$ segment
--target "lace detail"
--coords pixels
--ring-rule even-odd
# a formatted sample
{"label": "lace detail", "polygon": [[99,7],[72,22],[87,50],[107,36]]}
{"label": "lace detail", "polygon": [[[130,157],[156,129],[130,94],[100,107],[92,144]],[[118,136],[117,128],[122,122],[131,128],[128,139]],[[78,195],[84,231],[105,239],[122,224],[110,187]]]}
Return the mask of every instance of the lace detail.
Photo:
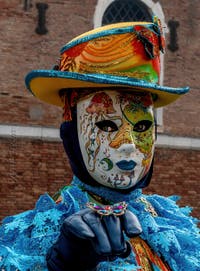
{"label": "lace detail", "polygon": [[63,200],[60,204],[56,204],[48,194],[42,195],[37,202],[34,210],[29,211],[13,216],[8,217],[4,219],[0,228],[0,270],[11,271],[47,271],[46,260],[45,260],[47,251],[52,245],[58,237],[62,223],[66,217],[83,208],[88,200],[86,193],[84,193],[76,187],[67,187],[62,193]]}
{"label": "lace detail", "polygon": [[[143,195],[140,189],[125,195],[102,187],[99,189],[85,184],[81,182],[75,177],[73,181],[73,185],[66,187],[62,192],[62,201],[56,204],[48,194],[42,195],[36,204],[35,209],[13,216],[8,217],[4,219],[0,228],[0,270],[11,271],[47,271],[46,262],[45,258],[47,251],[56,240],[59,234],[61,226],[65,218],[85,207],[89,199],[87,191],[100,195],[112,202],[126,201],[128,204],[128,209],[137,215],[142,226],[143,232],[141,236],[158,255],[162,255],[173,271],[199,271],[200,261],[200,244],[199,231],[196,225],[198,220],[189,216],[191,209],[187,207],[183,208],[179,208],[176,203],[178,197],[164,197],[156,195]],[[117,258],[114,262],[103,262],[98,265],[98,271],[140,270],[136,263],[134,252],[126,259]],[[158,216],[153,216],[144,203],[140,201],[140,197],[144,198],[148,205],[153,208]]]}

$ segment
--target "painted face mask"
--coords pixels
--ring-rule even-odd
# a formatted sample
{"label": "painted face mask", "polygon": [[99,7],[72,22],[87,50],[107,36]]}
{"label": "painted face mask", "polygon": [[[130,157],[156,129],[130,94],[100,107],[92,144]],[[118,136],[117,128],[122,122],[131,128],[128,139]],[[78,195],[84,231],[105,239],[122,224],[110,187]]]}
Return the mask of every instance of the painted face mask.
{"label": "painted face mask", "polygon": [[97,182],[105,186],[120,189],[128,189],[135,185],[145,176],[149,169],[153,158],[155,137],[154,127],[153,104],[150,93],[130,93],[104,90],[106,91],[98,92],[89,95],[80,100],[77,104],[77,122],[79,142],[84,162],[89,173]]}

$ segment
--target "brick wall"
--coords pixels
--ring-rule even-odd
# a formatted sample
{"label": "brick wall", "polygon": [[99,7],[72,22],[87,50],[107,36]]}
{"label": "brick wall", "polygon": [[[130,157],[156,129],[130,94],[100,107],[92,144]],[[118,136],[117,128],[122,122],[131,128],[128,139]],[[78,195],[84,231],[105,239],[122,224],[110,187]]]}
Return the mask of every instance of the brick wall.
{"label": "brick wall", "polygon": [[199,137],[200,135],[200,127],[198,118],[196,117],[200,115],[200,108],[199,104],[200,98],[200,91],[199,82],[200,78],[199,67],[200,63],[199,42],[200,29],[199,25],[200,19],[199,15],[200,13],[200,2],[197,0],[178,0],[174,1],[170,0],[169,1],[161,0],[160,3],[163,9],[166,22],[173,19],[179,23],[177,30],[177,42],[179,49],[172,53],[168,48],[170,40],[170,33],[166,34],[166,48],[164,74],[164,84],[174,87],[190,86],[191,90],[187,95],[171,105],[165,108],[164,109],[164,129],[165,133],[180,135]]}
{"label": "brick wall", "polygon": [[[3,218],[4,216],[14,214],[33,208],[36,201],[41,194],[47,192],[52,196],[64,185],[70,182],[72,177],[72,173],[68,163],[68,160],[64,152],[61,142],[54,143],[46,142],[39,140],[30,141],[26,140],[18,140],[14,137],[1,140],[0,165],[0,169],[2,173],[0,185],[0,195],[1,201],[0,218]],[[181,205],[188,205],[195,207],[193,214],[198,217],[200,212],[199,192],[200,188],[198,172],[200,153],[196,151],[189,151],[166,149],[156,149],[155,160],[154,173],[152,181],[149,187],[143,191],[150,193],[155,193],[166,196],[175,194],[183,196],[180,202]]]}
{"label": "brick wall", "polygon": [[60,188],[70,180],[72,175],[69,167],[67,158],[65,154],[61,143],[56,143],[46,142],[39,140],[30,141],[21,139],[17,140],[14,136],[9,139],[1,139],[0,168],[1,172],[0,191],[1,204],[0,213],[0,218],[4,217],[5,215],[14,214],[34,207],[35,202],[42,193],[48,192],[52,195],[57,192]]}
{"label": "brick wall", "polygon": [[[48,105],[35,99],[25,88],[24,79],[25,75],[30,71],[34,69],[51,69],[57,61],[59,57],[59,51],[61,47],[75,36],[92,28],[92,21],[95,5],[92,5],[90,0],[77,1],[32,1],[33,5],[28,11],[24,11],[22,1],[14,0],[8,1],[0,1],[0,26],[1,34],[0,41],[1,45],[0,50],[0,72],[1,76],[0,87],[0,102],[1,110],[0,123],[9,123],[33,125],[41,125],[58,127],[61,116],[60,110],[54,106]],[[46,11],[46,26],[49,32],[45,35],[38,35],[35,31],[38,24],[38,11],[35,5],[38,2],[48,3],[48,8]],[[38,114],[33,114],[36,110]],[[94,4],[97,2],[93,1]]]}
{"label": "brick wall", "polygon": [[181,206],[192,206],[193,210],[192,214],[195,216],[200,217],[200,208],[199,193],[200,189],[199,176],[199,165],[200,153],[199,151],[170,149],[162,148],[157,148],[155,154],[155,161],[153,177],[150,186],[143,191],[149,193],[155,193],[166,196],[175,195],[181,196],[181,200],[177,203]]}

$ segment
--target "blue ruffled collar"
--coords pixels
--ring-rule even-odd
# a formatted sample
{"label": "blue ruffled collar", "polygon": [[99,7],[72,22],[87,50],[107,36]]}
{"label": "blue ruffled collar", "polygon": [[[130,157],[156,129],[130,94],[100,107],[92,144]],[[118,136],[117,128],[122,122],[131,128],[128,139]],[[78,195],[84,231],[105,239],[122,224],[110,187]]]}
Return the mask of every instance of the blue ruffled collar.
{"label": "blue ruffled collar", "polygon": [[136,200],[138,198],[142,195],[142,191],[143,190],[139,189],[133,191],[128,194],[124,194],[116,191],[110,188],[102,186],[98,187],[92,186],[82,182],[75,176],[74,176],[71,184],[79,187],[83,190],[93,193],[101,197],[110,202],[115,203],[123,201],[129,202],[130,201]]}

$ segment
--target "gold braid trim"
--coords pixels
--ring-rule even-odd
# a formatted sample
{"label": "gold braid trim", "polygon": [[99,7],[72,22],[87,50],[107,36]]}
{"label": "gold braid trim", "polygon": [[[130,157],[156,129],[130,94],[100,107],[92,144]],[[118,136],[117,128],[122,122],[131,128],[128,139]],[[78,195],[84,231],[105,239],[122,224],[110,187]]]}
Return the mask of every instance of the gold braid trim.
{"label": "gold braid trim", "polygon": [[136,256],[136,260],[138,264],[139,265],[143,268],[142,269],[138,269],[138,271],[153,271],[154,269],[152,264],[156,265],[160,270],[161,271],[172,271],[168,265],[154,252],[144,240],[139,237],[136,237],[129,240],[132,246],[134,252]]}

